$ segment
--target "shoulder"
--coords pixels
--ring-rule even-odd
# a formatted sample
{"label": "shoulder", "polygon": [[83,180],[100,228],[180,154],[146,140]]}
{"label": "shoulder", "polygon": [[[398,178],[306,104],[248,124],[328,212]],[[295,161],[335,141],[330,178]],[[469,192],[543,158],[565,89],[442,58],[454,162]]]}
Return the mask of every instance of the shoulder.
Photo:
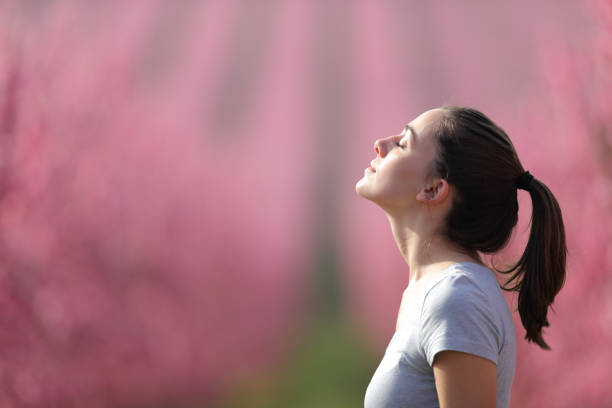
{"label": "shoulder", "polygon": [[497,355],[503,341],[503,331],[492,300],[494,285],[486,280],[492,279],[496,282],[495,278],[491,271],[484,268],[476,272],[458,267],[451,269],[444,274],[429,288],[423,299],[419,328],[421,346],[431,366],[436,353],[445,350],[453,350],[478,355],[497,363]]}
{"label": "shoulder", "polygon": [[459,307],[463,305],[476,305],[480,304],[487,306],[491,295],[492,283],[495,279],[491,271],[483,267],[477,267],[484,269],[475,271],[473,267],[469,269],[462,265],[458,265],[450,269],[436,280],[426,292],[423,301],[423,312],[428,311],[433,312],[441,309]]}

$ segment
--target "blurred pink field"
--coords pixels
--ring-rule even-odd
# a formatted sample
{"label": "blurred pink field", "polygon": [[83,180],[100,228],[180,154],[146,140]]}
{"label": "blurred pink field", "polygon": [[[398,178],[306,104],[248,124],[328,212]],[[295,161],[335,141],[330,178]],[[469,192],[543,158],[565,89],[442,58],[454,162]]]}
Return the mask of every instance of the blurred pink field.
{"label": "blurred pink field", "polygon": [[[569,271],[566,286],[557,299],[546,337],[553,350],[547,353],[523,341],[524,331],[515,315],[519,352],[512,397],[512,407],[611,407],[612,325],[612,110],[612,2],[465,2],[374,2],[240,1],[99,3],[68,1],[45,2],[6,0],[0,7],[0,407],[110,407],[205,406],[238,380],[253,377],[281,363],[292,350],[312,310],[313,265],[318,245],[337,248],[347,321],[359,327],[374,350],[383,350],[391,335],[408,273],[381,210],[354,195],[354,185],[374,155],[373,140],[397,131],[422,111],[444,104],[471,105],[486,113],[509,133],[525,167],[550,187],[560,201],[568,233]],[[520,219],[514,243],[496,261],[510,261],[523,249],[530,213],[528,197],[520,196]]]}
{"label": "blurred pink field", "polygon": [[[253,116],[225,123],[210,115],[219,68],[210,61],[227,52],[216,42],[235,9],[219,3],[187,10],[161,3],[94,6],[60,1],[42,10],[27,3],[4,4],[2,12],[2,170],[2,287],[1,383],[8,385],[0,394],[1,406],[133,406],[206,400],[235,375],[268,365],[281,358],[295,315],[300,313],[301,266],[307,253],[309,222],[304,186],[311,184],[306,137],[278,138],[279,133],[300,132],[300,100],[293,97],[306,91],[299,85],[300,59],[279,37],[279,71],[260,78],[263,84],[272,80],[287,83],[255,99]],[[160,43],[154,38],[173,32],[181,46]],[[270,144],[285,154],[272,162],[267,158]],[[263,119],[259,110],[288,112],[280,117]],[[176,21],[166,23],[167,13],[174,13]],[[284,168],[284,172],[269,172],[272,167]]]}

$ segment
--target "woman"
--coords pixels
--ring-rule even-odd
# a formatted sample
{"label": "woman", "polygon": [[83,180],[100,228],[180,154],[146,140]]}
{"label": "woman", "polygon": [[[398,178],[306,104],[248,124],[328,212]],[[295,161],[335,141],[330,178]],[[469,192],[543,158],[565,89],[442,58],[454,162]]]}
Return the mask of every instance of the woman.
{"label": "woman", "polygon": [[508,270],[494,270],[511,275],[503,289],[518,291],[518,309],[528,340],[547,350],[541,328],[548,326],[547,311],[564,282],[566,250],[563,222],[558,203],[547,187],[524,170],[506,133],[483,114],[471,108],[445,107],[425,112],[407,125],[402,133],[377,140],[374,146],[377,155],[356,185],[356,193],[380,206],[387,215],[396,243],[410,270],[409,284],[403,294],[395,333],[366,391],[365,408],[412,407],[508,407],[515,366],[516,341],[511,315],[494,272],[483,263],[479,253],[494,253],[505,247],[518,220],[517,189],[524,189],[530,194],[532,202],[531,230],[525,251],[516,264]]}

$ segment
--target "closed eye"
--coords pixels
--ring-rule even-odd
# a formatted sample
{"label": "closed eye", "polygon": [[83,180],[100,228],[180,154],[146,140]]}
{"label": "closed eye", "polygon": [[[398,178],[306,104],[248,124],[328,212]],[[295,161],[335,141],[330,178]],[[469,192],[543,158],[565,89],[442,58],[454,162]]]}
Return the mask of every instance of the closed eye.
{"label": "closed eye", "polygon": [[400,140],[395,143],[395,145],[403,149],[406,149],[408,147],[407,144],[407,143],[402,144],[402,140],[403,141],[406,139],[402,138]]}
{"label": "closed eye", "polygon": [[405,149],[408,148],[407,143],[402,145],[401,143],[407,135],[408,137],[412,135],[412,128],[409,124],[405,126],[405,127],[400,135],[400,140],[399,140],[394,144],[397,146],[401,148],[401,149]]}

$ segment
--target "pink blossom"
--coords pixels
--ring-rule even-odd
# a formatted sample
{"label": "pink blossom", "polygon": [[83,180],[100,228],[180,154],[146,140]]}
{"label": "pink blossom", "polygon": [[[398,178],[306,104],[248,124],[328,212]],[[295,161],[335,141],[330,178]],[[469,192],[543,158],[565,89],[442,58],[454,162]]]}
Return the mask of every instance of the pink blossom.
{"label": "pink blossom", "polygon": [[[235,118],[243,93],[225,96],[229,111],[215,111],[223,81],[222,61],[232,61],[227,44],[237,3],[222,2],[179,4],[160,2],[86,4],[62,1],[46,4],[6,2],[0,8],[0,123],[2,135],[0,225],[0,282],[0,381],[7,386],[0,391],[0,405],[10,407],[155,406],[209,401],[238,378],[249,377],[277,363],[289,347],[303,302],[297,289],[303,285],[302,267],[309,244],[310,149],[301,97],[306,91],[299,79],[304,58],[286,37],[274,36],[269,48],[277,70],[264,68],[257,84],[269,90],[255,93]],[[278,30],[299,21],[299,8],[279,15]],[[219,122],[224,113],[231,122]]]}

